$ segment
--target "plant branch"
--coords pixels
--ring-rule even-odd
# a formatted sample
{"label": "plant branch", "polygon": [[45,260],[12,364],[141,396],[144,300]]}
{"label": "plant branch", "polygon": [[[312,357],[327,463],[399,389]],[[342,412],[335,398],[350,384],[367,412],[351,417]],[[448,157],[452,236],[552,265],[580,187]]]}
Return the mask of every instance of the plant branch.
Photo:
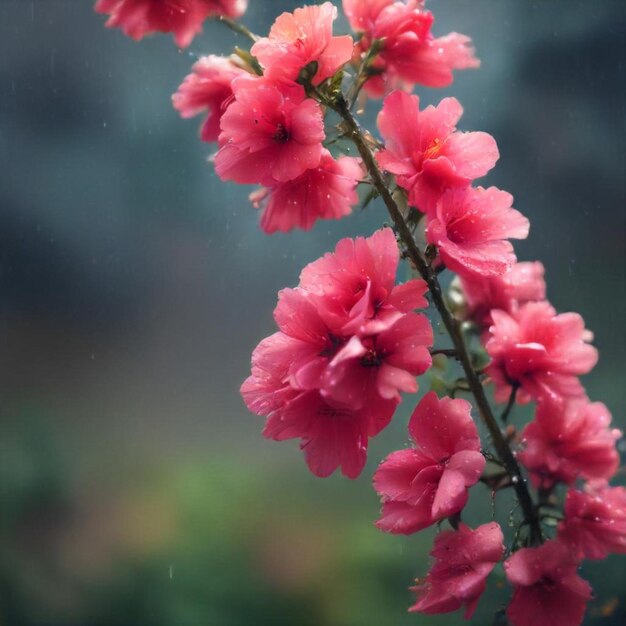
{"label": "plant branch", "polygon": [[519,388],[516,384],[512,388],[507,404],[500,418],[502,423],[506,423],[511,412],[515,404],[517,393]]}
{"label": "plant branch", "polygon": [[227,17],[223,16],[219,16],[216,20],[220,22],[236,33],[244,36],[254,43],[259,40],[259,36],[258,36],[253,33],[246,27],[242,24]]}
{"label": "plant branch", "polygon": [[427,284],[434,303],[451,338],[479,412],[491,436],[493,444],[509,475],[530,531],[530,544],[536,545],[542,542],[543,538],[540,524],[536,509],[518,463],[493,414],[478,374],[475,370],[459,324],[448,309],[435,271],[425,260],[413,237],[412,233],[386,184],[372,152],[368,146],[364,136],[345,99],[341,95],[331,101],[325,98],[325,103],[333,108],[344,120],[348,135],[357,148],[373,183],[383,200],[409,258]]}

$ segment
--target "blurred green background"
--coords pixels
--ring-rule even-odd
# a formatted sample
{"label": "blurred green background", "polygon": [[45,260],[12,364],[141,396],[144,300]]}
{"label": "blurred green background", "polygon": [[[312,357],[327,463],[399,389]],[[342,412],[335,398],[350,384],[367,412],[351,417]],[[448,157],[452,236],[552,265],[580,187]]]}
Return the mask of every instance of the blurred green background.
{"label": "blurred green background", "polygon": [[[260,231],[245,188],[219,182],[206,161],[211,149],[197,140],[199,120],[181,121],[169,99],[199,54],[224,52],[242,39],[211,22],[187,51],[179,52],[168,35],[136,43],[105,27],[88,0],[0,0],[0,625],[301,626],[455,625],[464,623],[458,614],[427,618],[405,612],[413,597],[407,587],[426,572],[434,528],[409,538],[385,536],[373,527],[379,504],[369,482],[375,466],[387,453],[406,444],[406,420],[417,398],[407,396],[390,427],[371,443],[370,462],[359,480],[317,479],[308,473],[295,442],[278,444],[261,439],[262,419],[248,414],[237,393],[255,344],[274,329],[271,315],[278,289],[295,284],[301,267],[332,247],[341,236],[371,233],[386,217],[376,204],[339,223],[319,223],[311,233],[267,236]],[[417,89],[424,103],[455,94],[466,108],[461,128],[487,130],[497,138],[502,157],[487,181],[511,191],[532,224],[530,239],[516,246],[521,259],[540,259],[546,264],[550,298],[559,310],[579,310],[595,334],[602,360],[586,381],[591,398],[607,402],[619,427],[626,426],[624,381],[625,83],[626,3],[620,1],[432,0],[436,35],[455,30],[473,36],[483,67],[463,73],[446,92]],[[626,575],[623,557],[583,567],[596,591],[585,624],[626,625]],[[278,12],[299,6],[291,0],[251,0],[245,23],[258,32],[266,31]],[[498,569],[472,623],[485,626],[508,595]],[[479,485],[472,496],[468,522],[481,523],[492,515],[489,494]],[[497,504],[498,518],[506,525],[511,505],[505,496]],[[366,117],[372,125],[375,103]]]}

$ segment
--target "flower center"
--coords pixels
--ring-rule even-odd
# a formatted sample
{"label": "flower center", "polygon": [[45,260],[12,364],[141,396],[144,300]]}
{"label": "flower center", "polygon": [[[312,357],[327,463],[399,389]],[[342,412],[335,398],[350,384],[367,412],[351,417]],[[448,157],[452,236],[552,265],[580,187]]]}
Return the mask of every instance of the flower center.
{"label": "flower center", "polygon": [[361,364],[365,367],[377,367],[381,365],[382,361],[382,357],[373,349],[369,349],[366,354],[361,357]]}
{"label": "flower center", "polygon": [[433,159],[438,157],[444,145],[439,138],[435,138],[424,152],[424,160]]}
{"label": "flower center", "polygon": [[341,338],[329,333],[327,345],[324,349],[320,351],[319,356],[331,358],[337,353],[340,348],[344,343],[344,340]]}
{"label": "flower center", "polygon": [[544,576],[539,582],[547,591],[551,592],[555,590],[557,586],[554,580],[546,576]]}
{"label": "flower center", "polygon": [[465,231],[464,226],[465,226],[463,218],[459,218],[453,221],[452,221],[446,225],[446,234],[449,240],[457,244],[463,244],[467,239],[467,234]]}
{"label": "flower center", "polygon": [[277,124],[276,131],[273,137],[274,140],[280,143],[286,143],[290,138],[290,133],[283,124]]}
{"label": "flower center", "polygon": [[447,455],[447,457],[440,459],[437,465],[439,469],[444,470],[445,470],[449,462],[451,457]]}

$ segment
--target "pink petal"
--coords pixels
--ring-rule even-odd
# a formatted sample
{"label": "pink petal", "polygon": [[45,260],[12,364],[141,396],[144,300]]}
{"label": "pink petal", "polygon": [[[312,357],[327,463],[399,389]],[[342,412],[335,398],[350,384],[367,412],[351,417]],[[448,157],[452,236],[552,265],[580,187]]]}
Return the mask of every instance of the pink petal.
{"label": "pink petal", "polygon": [[435,498],[432,505],[432,515],[433,519],[441,519],[449,516],[461,510],[467,501],[467,492],[464,475],[460,472],[453,469],[446,469],[443,473],[439,482]]}
{"label": "pink petal", "polygon": [[450,136],[445,147],[445,155],[455,162],[457,175],[470,181],[485,175],[492,169],[499,158],[499,153],[496,142],[492,136],[483,132],[469,132],[465,133],[456,133]]}
{"label": "pink petal", "polygon": [[414,279],[395,286],[392,291],[387,301],[387,303],[402,312],[408,312],[418,308],[426,308],[428,305],[428,301],[424,295],[428,290],[426,283],[421,279]]}
{"label": "pink petal", "polygon": [[386,499],[391,500],[408,500],[413,494],[412,484],[417,475],[430,462],[413,449],[406,449],[393,452],[381,463],[373,477],[374,489]]}
{"label": "pink petal", "polygon": [[[419,120],[419,98],[414,95],[410,95],[403,91],[395,91],[385,98],[382,109],[377,118],[378,128],[386,141],[387,149],[398,154],[400,158],[410,158],[419,142],[421,130]],[[381,164],[381,153],[377,153],[377,159],[381,167],[395,173],[409,174],[409,171],[397,172],[384,164],[385,156]]]}
{"label": "pink petal", "polygon": [[470,416],[471,406],[466,400],[445,398],[439,399],[434,392],[428,392],[417,406],[411,417],[409,424],[409,432],[416,443],[436,459],[446,459],[450,457],[456,452],[463,449],[480,450],[480,442],[477,429]]}
{"label": "pink petal", "polygon": [[394,534],[411,534],[429,526],[433,523],[429,510],[428,501],[421,506],[412,506],[405,503],[392,501],[383,503],[380,519],[375,524],[380,530]]}
{"label": "pink petal", "polygon": [[382,364],[379,369],[377,380],[377,389],[382,398],[400,400],[399,392],[414,393],[418,390],[418,386],[414,376],[405,370],[386,364]]}

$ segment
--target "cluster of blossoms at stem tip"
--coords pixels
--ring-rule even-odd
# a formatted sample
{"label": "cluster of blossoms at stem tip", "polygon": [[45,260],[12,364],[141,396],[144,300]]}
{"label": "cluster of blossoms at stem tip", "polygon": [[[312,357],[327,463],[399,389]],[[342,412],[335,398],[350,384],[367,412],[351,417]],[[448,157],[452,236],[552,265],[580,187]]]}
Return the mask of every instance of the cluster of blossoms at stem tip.
{"label": "cluster of blossoms at stem tip", "polygon": [[[277,441],[298,439],[310,472],[323,478],[339,470],[349,478],[359,477],[367,460],[368,442],[389,424],[404,394],[419,391],[416,377],[426,373],[432,364],[433,331],[424,313],[428,284],[439,311],[454,317],[468,359],[460,359],[471,389],[469,371],[478,384],[493,384],[496,403],[506,403],[504,421],[517,404],[535,403],[535,417],[518,436],[513,428],[501,442],[511,456],[484,451],[469,401],[427,392],[415,407],[407,428],[413,445],[390,453],[373,474],[382,514],[375,525],[385,533],[411,534],[449,519],[452,529],[438,533],[431,553],[435,563],[425,578],[415,582],[416,603],[409,610],[423,613],[445,613],[463,608],[468,619],[474,612],[489,575],[500,561],[514,592],[506,613],[513,626],[580,626],[592,588],[577,573],[582,561],[626,552],[626,488],[609,485],[619,467],[617,442],[622,433],[611,426],[611,415],[604,403],[590,401],[579,378],[592,370],[599,357],[582,318],[574,313],[559,314],[547,300],[543,265],[539,262],[518,262],[510,239],[526,239],[530,222],[514,208],[511,194],[494,187],[477,186],[500,157],[495,140],[485,132],[459,132],[457,125],[464,111],[455,97],[421,109],[418,97],[407,92],[416,84],[439,88],[452,83],[453,71],[479,65],[467,36],[454,33],[437,38],[432,34],[433,17],[420,0],[343,0],[344,12],[357,37],[332,35],[337,10],[329,1],[278,16],[267,37],[254,36],[250,54],[201,57],[173,96],[173,104],[183,118],[203,114],[201,140],[217,144],[213,160],[218,177],[241,184],[261,185],[249,198],[261,212],[264,232],[311,229],[317,220],[346,217],[358,203],[357,185],[363,183],[385,188],[392,203],[394,188],[407,201],[403,229],[392,212],[399,239],[391,228],[380,229],[369,238],[341,239],[334,251],[305,266],[297,287],[280,291],[274,317],[279,331],[261,341],[253,353],[251,373],[240,390],[249,410],[266,418],[263,436]],[[109,15],[108,26],[118,26],[134,39],[155,31],[173,32],[178,45],[186,46],[209,15],[236,17],[245,9],[246,1],[211,0],[99,0],[95,9]],[[472,529],[460,520],[471,490],[481,480],[496,490],[512,485],[525,493],[538,520],[526,515],[518,530],[536,523],[538,529],[515,533],[511,554],[505,554],[503,531],[495,520]],[[386,96],[376,122],[382,141],[360,132],[349,111],[362,87],[369,96]],[[396,282],[401,249],[425,279]],[[448,302],[438,301],[437,273],[446,269],[457,274]],[[557,488],[564,490],[563,516],[552,520],[552,533],[544,542],[542,518],[559,505]],[[478,342],[490,361],[481,373],[466,364]],[[423,224],[426,248],[416,259],[411,227]],[[341,154],[337,140],[354,139],[364,160]],[[346,125],[328,132],[327,111],[334,108]],[[500,475],[489,475],[488,459],[507,470]],[[521,462],[531,481],[509,467]],[[340,91],[346,75],[354,83],[345,95]],[[541,499],[533,504],[531,488]]]}
{"label": "cluster of blossoms at stem tip", "polygon": [[325,146],[324,110],[316,100],[307,97],[304,87],[297,82],[301,71],[314,63],[316,72],[310,77],[313,84],[319,84],[335,75],[352,58],[353,44],[351,36],[333,36],[332,27],[338,11],[328,1],[318,6],[307,6],[279,16],[267,36],[257,40],[250,51],[257,61],[260,75],[237,59],[212,56],[200,58],[173,98],[174,105],[184,118],[206,111],[208,115],[200,134],[204,141],[217,142],[218,148],[214,158],[216,172],[220,178],[243,184],[258,184],[263,186],[249,196],[255,208],[263,208],[261,226],[265,232],[287,231],[297,227],[308,231],[318,219],[339,219],[349,214],[358,202],[356,187],[364,174],[359,159],[346,156],[335,158]]}

